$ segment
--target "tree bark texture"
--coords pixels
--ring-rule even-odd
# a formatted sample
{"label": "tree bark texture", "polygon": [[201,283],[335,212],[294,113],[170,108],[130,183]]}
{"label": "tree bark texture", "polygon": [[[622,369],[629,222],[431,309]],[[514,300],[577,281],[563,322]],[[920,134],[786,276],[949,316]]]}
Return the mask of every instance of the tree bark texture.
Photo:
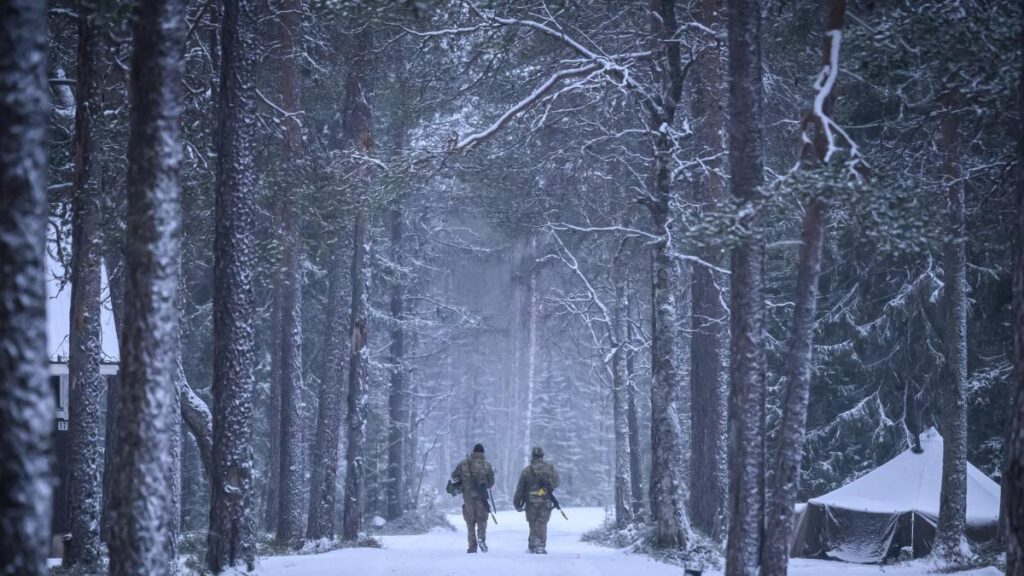
{"label": "tree bark texture", "polygon": [[[1016,202],[1016,235],[1013,251],[1014,265],[1013,280],[1012,315],[1014,339],[1013,357],[1014,363],[1013,381],[1015,388],[1014,409],[1011,414],[1003,476],[1004,507],[1007,547],[1007,559],[1006,576],[1024,576],[1024,58],[1023,60],[1018,92],[1018,160]],[[1021,36],[1024,46],[1024,31]]]}
{"label": "tree bark texture", "polygon": [[[715,539],[720,537],[724,524],[726,472],[723,459],[725,432],[723,409],[726,331],[728,314],[715,274],[708,266],[695,264],[691,267],[692,295],[690,368],[691,380],[691,450],[689,500],[691,521],[696,529]],[[695,78],[693,94],[694,115],[698,117],[694,136],[703,154],[712,158],[725,158],[725,128],[722,104],[724,89],[721,48],[716,42],[703,50],[697,57],[694,67]],[[723,175],[724,163],[711,161],[708,170],[695,185],[694,201],[701,212],[717,210],[725,203],[726,183]],[[712,30],[721,29],[724,6],[723,0],[702,0],[698,7],[697,16],[700,23]],[[721,266],[725,259],[722,248],[713,245],[700,248],[700,257],[709,264]]]}
{"label": "tree bark texture", "polygon": [[339,241],[334,249],[335,254],[329,271],[324,343],[326,354],[320,384],[316,433],[314,442],[306,539],[311,540],[335,537],[335,512],[341,414],[342,381],[345,359],[345,331],[341,320],[344,314],[345,280],[343,270],[344,254]]}
{"label": "tree bark texture", "polygon": [[239,0],[225,0],[223,5],[216,197],[216,221],[214,247],[213,352],[214,360],[211,506],[207,550],[207,568],[214,574],[239,565],[253,570],[255,561],[255,521],[253,509],[253,451],[254,337],[253,326],[255,311],[252,283],[255,198],[252,176],[253,168],[252,133],[254,108],[252,78],[253,36],[254,23],[250,14],[244,13]]}
{"label": "tree bark texture", "polygon": [[49,107],[46,74],[46,3],[38,0],[11,0],[0,6],[0,119],[0,239],[0,383],[0,491],[0,541],[5,549],[0,558],[0,576],[42,576],[49,573],[46,562],[50,539],[52,488],[51,468],[54,401],[47,378],[45,261],[47,208],[45,132]]}
{"label": "tree bark texture", "polygon": [[97,569],[100,561],[101,488],[102,454],[101,400],[105,387],[104,378],[101,374],[102,342],[100,313],[101,307],[101,213],[100,166],[96,158],[96,142],[93,125],[101,112],[101,87],[97,85],[97,68],[101,50],[97,20],[101,14],[94,3],[78,2],[78,31],[75,127],[73,147],[74,159],[74,194],[72,200],[71,321],[69,339],[70,412],[69,417],[70,449],[69,506],[70,539],[65,542],[64,567],[82,566],[85,570]]}
{"label": "tree bark texture", "polygon": [[677,348],[676,305],[672,283],[673,260],[668,228],[671,217],[671,153],[674,145],[668,132],[675,116],[676,105],[681,94],[683,75],[680,62],[680,49],[678,43],[671,41],[678,29],[674,0],[658,0],[652,3],[651,29],[663,52],[662,93],[657,110],[649,112],[648,127],[653,133],[653,164],[649,187],[648,205],[655,230],[662,238],[655,246],[653,283],[651,368],[652,376],[651,405],[651,441],[650,509],[656,529],[655,538],[658,547],[686,549],[687,543],[684,527],[684,514],[676,466],[680,452],[680,431],[675,400],[679,385],[676,355]]}
{"label": "tree bark texture", "polygon": [[163,0],[140,4],[134,24],[134,47],[131,70],[131,131],[128,148],[127,205],[125,256],[126,276],[120,375],[123,383],[118,400],[117,465],[114,475],[109,570],[111,575],[168,574],[174,570],[174,538],[179,517],[173,497],[177,471],[167,460],[181,432],[177,415],[178,395],[174,380],[178,349],[176,297],[179,283],[180,186],[177,179],[181,163],[180,123],[185,39],[184,3],[180,0]]}
{"label": "tree bark texture", "polygon": [[947,369],[940,396],[940,427],[943,438],[943,472],[940,493],[939,521],[936,530],[936,554],[954,559],[964,559],[969,553],[965,536],[967,504],[967,414],[966,393],[968,372],[967,365],[967,307],[965,200],[961,168],[959,125],[954,108],[958,99],[954,94],[944,97],[940,129],[940,148],[943,157],[942,168],[947,197],[948,231],[943,251],[945,326],[944,340]]}
{"label": "tree bark texture", "polygon": [[741,204],[741,222],[751,234],[739,240],[731,255],[730,331],[730,384],[728,418],[729,522],[725,572],[727,576],[744,576],[757,573],[764,526],[765,462],[765,313],[762,272],[764,256],[763,240],[758,236],[759,220],[756,205],[763,182],[763,90],[761,72],[761,4],[759,0],[727,0],[729,92],[729,159],[732,194]]}
{"label": "tree bark texture", "polygon": [[[281,227],[279,232],[282,251],[278,274],[277,297],[279,326],[277,332],[278,354],[274,357],[280,362],[276,374],[279,379],[280,401],[278,496],[276,538],[279,543],[297,545],[302,535],[303,474],[302,417],[300,393],[303,388],[302,375],[302,332],[301,317],[302,295],[301,195],[303,174],[303,138],[300,117],[293,115],[284,121],[283,158],[284,170],[280,192]],[[293,114],[302,109],[300,63],[302,56],[302,0],[289,0],[280,6],[281,91],[283,109]]]}

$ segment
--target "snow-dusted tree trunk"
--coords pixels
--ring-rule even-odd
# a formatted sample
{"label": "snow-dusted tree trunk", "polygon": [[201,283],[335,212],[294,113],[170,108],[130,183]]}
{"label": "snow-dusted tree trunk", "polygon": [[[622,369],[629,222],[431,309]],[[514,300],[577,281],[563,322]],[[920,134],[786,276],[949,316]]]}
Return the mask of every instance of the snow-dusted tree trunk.
{"label": "snow-dusted tree trunk", "polygon": [[360,209],[356,216],[354,231],[353,257],[351,271],[352,288],[350,350],[348,372],[346,472],[343,507],[343,526],[342,537],[346,540],[356,540],[361,529],[365,498],[364,477],[364,458],[368,405],[368,391],[366,387],[367,364],[366,351],[367,328],[366,324],[368,272],[365,262],[367,237],[368,217],[364,209]]}
{"label": "snow-dusted tree trunk", "polygon": [[50,466],[54,403],[46,375],[45,253],[47,201],[45,183],[46,168],[45,131],[49,103],[46,76],[46,3],[38,0],[11,0],[0,6],[0,119],[0,235],[0,383],[0,491],[0,541],[4,549],[0,562],[0,575],[42,576],[49,573],[46,563],[50,536],[52,485]]}
{"label": "snow-dusted tree trunk", "polygon": [[[343,516],[342,539],[355,541],[361,529],[365,498],[364,477],[364,455],[367,432],[368,400],[367,379],[367,326],[369,267],[366,261],[370,221],[369,206],[361,205],[356,209],[353,234],[353,254],[350,272],[351,290],[347,409],[346,456],[346,474],[343,501]],[[347,75],[343,116],[342,147],[367,156],[373,147],[372,127],[372,114],[365,89],[365,79],[371,38],[367,27],[350,41],[351,65]],[[368,181],[368,166],[358,166],[358,177]]]}
{"label": "snow-dusted tree trunk", "polygon": [[[630,464],[630,484],[631,504],[630,508],[634,518],[641,519],[645,516],[644,505],[645,501],[643,489],[643,474],[641,460],[640,437],[640,428],[636,398],[636,386],[635,351],[629,350],[626,357],[627,399],[627,422],[629,427],[628,436]],[[631,313],[632,307],[627,293],[627,343],[632,344],[634,340]]]}
{"label": "snow-dusted tree trunk", "polygon": [[[403,514],[407,497],[406,486],[406,451],[410,430],[410,398],[405,363],[405,328],[403,324],[403,307],[404,287],[402,277],[393,279],[390,287],[391,339],[389,354],[390,372],[388,457],[387,488],[387,517],[394,520]],[[396,269],[395,274],[401,275],[403,222],[400,200],[395,199],[396,205],[389,210],[389,227],[392,264]]]}
{"label": "snow-dusted tree trunk", "polygon": [[254,338],[253,327],[255,308],[251,280],[254,257],[253,239],[255,196],[253,183],[252,116],[255,112],[252,92],[253,18],[242,11],[239,0],[225,0],[223,6],[218,140],[214,259],[213,336],[214,375],[213,384],[213,425],[211,503],[206,563],[209,570],[215,573],[241,564],[253,570],[255,559],[255,529],[253,487],[252,419],[254,386]]}
{"label": "snow-dusted tree trunk", "polygon": [[[778,434],[772,479],[771,499],[767,506],[766,531],[761,554],[761,575],[766,576],[783,576],[787,573],[792,522],[799,484],[799,472],[803,452],[813,359],[813,347],[826,212],[825,200],[815,194],[804,207],[803,227],[797,265],[797,280],[791,339],[787,360],[787,375],[782,418]],[[815,100],[821,102],[821,113],[825,118],[832,116],[834,80],[838,73],[838,58],[846,4],[845,0],[826,0],[824,18],[823,71],[819,78],[832,79],[824,83]],[[823,167],[829,147],[822,118],[813,110],[805,116],[801,152],[801,168]]]}
{"label": "snow-dusted tree trunk", "polygon": [[740,239],[731,256],[730,329],[730,385],[728,418],[729,522],[726,561],[726,576],[744,576],[757,574],[764,522],[765,444],[765,331],[762,271],[764,254],[763,240],[758,235],[757,203],[763,181],[763,88],[761,76],[761,0],[728,0],[727,16],[729,64],[729,159],[732,193],[741,204],[740,219],[751,235]]}
{"label": "snow-dusted tree trunk", "polygon": [[323,372],[320,383],[316,433],[314,442],[306,539],[334,538],[335,530],[335,509],[341,417],[341,400],[345,337],[344,325],[340,320],[344,314],[344,300],[345,294],[343,266],[344,258],[341,242],[337,242],[328,273],[328,289],[325,322],[324,348],[326,357],[323,364]]}
{"label": "snow-dusted tree trunk", "polygon": [[96,146],[93,124],[101,112],[101,90],[96,69],[100,55],[100,36],[96,26],[99,15],[96,4],[82,1],[78,7],[78,33],[75,126],[73,149],[74,155],[74,192],[72,203],[71,321],[69,339],[69,377],[71,390],[69,424],[71,438],[69,492],[70,540],[66,541],[64,567],[82,566],[87,570],[95,569],[100,561],[101,483],[102,457],[101,400],[105,386],[100,370],[102,355],[102,341],[100,317],[101,297],[100,165],[95,156]]}
{"label": "snow-dusted tree trunk", "polygon": [[[722,410],[724,389],[724,348],[727,317],[722,294],[712,269],[704,265],[693,265],[691,269],[692,295],[690,367],[691,395],[690,479],[689,494],[690,517],[694,527],[714,538],[718,538],[723,527],[725,500],[723,449],[725,434]],[[693,115],[699,119],[694,128],[694,137],[701,149],[701,154],[713,158],[724,158],[725,118],[720,105],[724,95],[721,50],[715,45],[700,52],[694,65]],[[724,162],[713,162],[694,189],[694,202],[702,212],[718,209],[725,203],[726,183],[722,173]],[[724,5],[723,0],[702,0],[696,8],[699,23],[715,31],[721,27]],[[701,259],[715,266],[722,266],[725,258],[721,247],[710,246],[701,249]]]}
{"label": "snow-dusted tree trunk", "polygon": [[660,547],[685,549],[687,545],[676,465],[680,451],[680,432],[675,399],[679,379],[676,364],[676,305],[672,283],[673,258],[671,252],[668,227],[671,219],[671,157],[673,145],[668,129],[673,122],[683,82],[679,44],[672,41],[678,30],[674,0],[656,0],[652,5],[651,25],[653,36],[658,39],[657,49],[663,50],[662,94],[656,111],[650,113],[647,126],[653,134],[654,157],[648,203],[655,230],[663,237],[655,246],[653,281],[651,366],[652,376],[651,405],[651,445],[650,508],[656,528],[656,542]]}
{"label": "snow-dusted tree trunk", "polygon": [[537,251],[537,241],[536,234],[530,233],[527,261],[525,304],[525,312],[524,325],[526,333],[526,341],[524,375],[524,392],[525,400],[523,438],[524,460],[528,463],[533,439],[532,434],[537,366],[537,328],[538,306],[536,261]]}
{"label": "snow-dusted tree trunk", "polygon": [[611,345],[613,347],[611,360],[614,438],[614,494],[616,527],[623,528],[633,522],[631,469],[629,413],[629,389],[631,385],[627,372],[626,327],[628,313],[624,282],[620,280],[616,282]]}
{"label": "snow-dusted tree trunk", "polygon": [[935,551],[937,555],[953,558],[962,558],[969,554],[965,537],[967,500],[967,407],[966,403],[967,369],[967,306],[965,202],[963,182],[960,171],[960,147],[959,124],[955,115],[956,95],[950,95],[944,98],[940,132],[940,148],[943,156],[942,165],[944,184],[947,189],[947,209],[949,224],[944,250],[944,306],[946,310],[944,337],[947,371],[939,396],[941,409],[940,426],[944,442],[942,479]]}
{"label": "snow-dusted tree trunk", "polygon": [[279,379],[280,405],[278,469],[278,504],[276,538],[279,543],[296,545],[302,537],[303,469],[301,464],[302,450],[302,417],[300,393],[302,389],[301,316],[302,291],[301,242],[301,204],[303,149],[301,117],[294,114],[302,109],[300,63],[302,56],[302,0],[289,0],[280,5],[281,99],[283,108],[291,114],[284,123],[282,159],[284,176],[279,194],[281,221],[279,236],[282,250],[277,279],[278,324],[276,341],[278,346],[276,375]]}
{"label": "snow-dusted tree trunk", "polygon": [[185,38],[184,3],[180,0],[163,0],[140,4],[133,28],[134,46],[131,69],[131,131],[128,148],[127,204],[125,258],[126,277],[121,347],[121,394],[118,402],[117,461],[112,492],[109,571],[111,575],[171,574],[175,548],[173,538],[177,524],[173,499],[174,471],[168,457],[181,431],[175,415],[178,399],[174,379],[178,340],[176,299],[179,280],[178,238],[180,229],[180,212],[178,174],[181,161],[180,122]]}
{"label": "snow-dusted tree trunk", "polygon": [[[1024,58],[1022,64],[1018,93],[1018,160],[1016,202],[1016,226],[1013,253],[1014,264],[1013,277],[1012,318],[1014,339],[1013,358],[1014,363],[1013,384],[1015,391],[1014,408],[1011,415],[1003,473],[1003,493],[1007,549],[1006,576],[1024,576]],[[1024,31],[1021,36],[1024,45]]]}
{"label": "snow-dusted tree trunk", "polygon": [[[101,539],[105,542],[109,542],[109,535],[112,512],[110,506],[112,501],[113,479],[117,464],[117,455],[116,438],[118,405],[120,389],[120,377],[107,379],[105,433],[103,476],[103,506],[101,522]],[[121,324],[124,311],[124,264],[123,251],[124,239],[121,235],[115,240],[105,234],[103,259],[107,271],[110,302],[119,342],[123,331]],[[123,213],[123,202],[121,208]]]}

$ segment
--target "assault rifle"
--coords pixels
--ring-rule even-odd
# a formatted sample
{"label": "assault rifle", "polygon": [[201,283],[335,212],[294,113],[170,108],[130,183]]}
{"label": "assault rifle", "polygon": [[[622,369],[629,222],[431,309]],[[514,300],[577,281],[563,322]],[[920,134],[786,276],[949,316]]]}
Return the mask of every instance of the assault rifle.
{"label": "assault rifle", "polygon": [[488,510],[495,525],[499,524],[498,523],[495,512],[496,512],[496,506],[494,503],[493,495],[490,488],[487,488],[486,492],[489,499]]}
{"label": "assault rifle", "polygon": [[564,519],[568,520],[568,517],[562,509],[556,496],[554,495],[553,490],[548,483],[542,483],[542,489],[544,489],[548,496],[554,508],[557,509]]}

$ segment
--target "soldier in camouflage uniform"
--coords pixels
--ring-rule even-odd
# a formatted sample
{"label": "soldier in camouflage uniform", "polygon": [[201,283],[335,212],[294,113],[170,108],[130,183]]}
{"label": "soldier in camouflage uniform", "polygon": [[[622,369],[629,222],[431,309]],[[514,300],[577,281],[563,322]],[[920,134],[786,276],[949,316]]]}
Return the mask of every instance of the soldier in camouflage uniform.
{"label": "soldier in camouflage uniform", "polygon": [[559,477],[553,465],[545,461],[543,450],[539,447],[533,447],[531,455],[531,463],[522,471],[517,486],[513,502],[517,511],[525,510],[530,529],[528,544],[530,553],[539,554],[546,554],[547,527],[553,506],[549,495],[559,484]]}
{"label": "soldier in camouflage uniform", "polygon": [[487,553],[486,532],[489,509],[487,491],[495,484],[495,476],[493,468],[486,460],[484,454],[484,447],[480,444],[476,444],[471,455],[462,461],[452,472],[452,480],[462,485],[463,503],[463,517],[467,524],[468,544],[468,553],[475,553],[479,550]]}

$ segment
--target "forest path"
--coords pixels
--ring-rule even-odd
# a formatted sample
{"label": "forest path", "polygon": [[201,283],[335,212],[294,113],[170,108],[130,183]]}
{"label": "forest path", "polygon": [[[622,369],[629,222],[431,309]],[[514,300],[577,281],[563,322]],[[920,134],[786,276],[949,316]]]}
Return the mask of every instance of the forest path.
{"label": "forest path", "polygon": [[582,533],[602,525],[605,513],[599,508],[567,508],[568,522],[555,512],[550,522],[546,557],[526,554],[528,528],[524,514],[508,511],[498,512],[498,525],[489,523],[488,530],[489,553],[466,554],[466,528],[461,516],[450,516],[449,521],[457,527],[457,531],[437,529],[421,536],[383,536],[384,549],[345,549],[317,555],[270,557],[261,559],[256,573],[265,576],[324,576],[344,574],[358,574],[362,576],[466,576],[475,575],[498,576],[598,576],[602,575],[631,576],[680,576],[680,567],[660,563],[641,555],[628,555],[620,551],[580,542]]}
{"label": "forest path", "polygon": [[[256,573],[261,576],[335,576],[349,574],[367,576],[681,576],[682,568],[657,562],[644,555],[626,553],[581,542],[582,533],[602,525],[605,512],[599,508],[566,508],[569,522],[554,513],[549,525],[548,556],[538,556],[526,554],[527,525],[523,514],[512,511],[498,512],[498,525],[488,525],[489,554],[466,555],[465,525],[460,516],[449,516],[449,521],[458,528],[455,532],[439,528],[424,535],[382,537],[384,549],[346,549],[313,555],[264,557],[260,559]],[[832,574],[844,576],[910,576],[932,573],[927,565],[920,563],[885,567],[803,559],[793,559],[789,572],[794,576],[822,576]],[[964,576],[1000,576],[1001,572],[993,568],[960,573]],[[714,576],[717,572],[709,571],[705,575]]]}

